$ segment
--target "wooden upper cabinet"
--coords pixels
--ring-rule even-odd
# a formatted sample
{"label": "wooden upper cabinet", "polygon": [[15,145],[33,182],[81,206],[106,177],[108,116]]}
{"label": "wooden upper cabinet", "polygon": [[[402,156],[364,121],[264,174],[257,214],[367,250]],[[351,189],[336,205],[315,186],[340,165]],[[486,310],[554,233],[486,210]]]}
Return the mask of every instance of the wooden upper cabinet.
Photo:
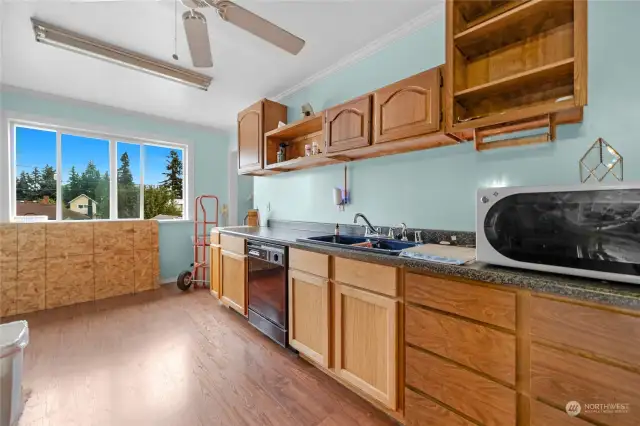
{"label": "wooden upper cabinet", "polygon": [[286,106],[264,99],[244,110],[238,114],[238,167],[239,173],[248,173],[263,169],[264,161],[264,134],[276,128],[279,121],[286,123],[287,117],[287,110]]}
{"label": "wooden upper cabinet", "polygon": [[[454,132],[517,122],[553,115],[553,125],[581,121],[583,107],[587,102],[587,0],[575,0],[482,1],[460,0],[447,0],[446,19],[446,54],[445,77],[447,131]],[[555,132],[549,124],[548,140],[553,140]]]}
{"label": "wooden upper cabinet", "polygon": [[374,92],[374,140],[375,144],[405,139],[424,135],[438,131],[440,127],[440,94],[441,78],[439,68],[434,68],[385,87]]}
{"label": "wooden upper cabinet", "polygon": [[327,110],[325,116],[325,124],[326,152],[337,152],[355,148],[365,147],[371,144],[371,95],[367,95]]}
{"label": "wooden upper cabinet", "polygon": [[262,168],[263,154],[261,141],[263,133],[263,126],[262,122],[263,110],[263,102],[261,101],[241,112],[238,116],[238,165],[240,171],[249,171]]}

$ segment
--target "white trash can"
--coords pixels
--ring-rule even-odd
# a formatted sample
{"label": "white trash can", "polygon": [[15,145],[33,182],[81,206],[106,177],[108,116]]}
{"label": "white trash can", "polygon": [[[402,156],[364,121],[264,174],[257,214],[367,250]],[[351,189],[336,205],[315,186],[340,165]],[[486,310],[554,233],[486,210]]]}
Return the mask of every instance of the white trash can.
{"label": "white trash can", "polygon": [[28,323],[25,321],[18,321],[6,324],[0,324],[0,426],[12,426],[16,425],[23,409],[22,390],[23,351],[29,342],[29,336]]}

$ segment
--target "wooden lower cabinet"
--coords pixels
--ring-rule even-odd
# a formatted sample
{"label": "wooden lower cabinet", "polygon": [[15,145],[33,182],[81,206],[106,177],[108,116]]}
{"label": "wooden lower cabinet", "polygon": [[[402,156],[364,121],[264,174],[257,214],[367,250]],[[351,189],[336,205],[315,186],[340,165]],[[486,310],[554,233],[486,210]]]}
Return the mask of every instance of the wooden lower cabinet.
{"label": "wooden lower cabinet", "polygon": [[221,249],[219,245],[212,244],[210,248],[210,291],[213,296],[220,299],[221,270]]}
{"label": "wooden lower cabinet", "polygon": [[340,284],[335,284],[334,315],[335,350],[334,359],[336,374],[344,380],[379,401],[385,406],[393,410],[397,408],[397,392],[398,380],[397,373],[398,351],[398,300]]}
{"label": "wooden lower cabinet", "polygon": [[304,355],[325,368],[329,368],[330,312],[330,293],[329,280],[306,273],[290,269],[289,274],[289,341],[290,345]]}
{"label": "wooden lower cabinet", "polygon": [[408,426],[424,426],[431,425],[438,426],[442,425],[451,426],[476,426],[475,424],[467,420],[430,399],[406,387],[405,392],[405,401],[406,413],[405,424]]}
{"label": "wooden lower cabinet", "polygon": [[223,304],[235,310],[245,316],[247,315],[247,256],[221,250],[221,277],[220,298]]}
{"label": "wooden lower cabinet", "polygon": [[[406,385],[419,390],[423,393],[486,426],[516,426],[516,391],[504,386],[446,359],[412,347],[406,347]],[[414,407],[408,406],[406,412],[408,416],[413,416]]]}

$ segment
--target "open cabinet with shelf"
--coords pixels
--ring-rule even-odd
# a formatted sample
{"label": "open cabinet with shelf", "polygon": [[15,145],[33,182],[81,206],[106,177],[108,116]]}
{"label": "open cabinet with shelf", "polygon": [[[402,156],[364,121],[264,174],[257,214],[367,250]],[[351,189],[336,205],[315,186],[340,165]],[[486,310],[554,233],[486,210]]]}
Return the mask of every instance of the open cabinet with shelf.
{"label": "open cabinet with shelf", "polygon": [[[324,155],[324,134],[323,130],[324,112],[273,130],[265,134],[264,144],[265,158],[265,170],[276,172],[304,169],[338,162],[338,160]],[[314,141],[318,146],[321,152],[315,155],[305,156],[305,145],[313,145]],[[284,143],[285,156],[283,161],[278,161],[278,152]]]}
{"label": "open cabinet with shelf", "polygon": [[[581,109],[586,103],[586,49],[586,0],[471,1],[461,0],[447,0],[447,79],[447,112],[451,132],[504,123],[545,114],[557,113],[569,109]],[[556,123],[561,124],[582,115],[574,113],[558,115]]]}

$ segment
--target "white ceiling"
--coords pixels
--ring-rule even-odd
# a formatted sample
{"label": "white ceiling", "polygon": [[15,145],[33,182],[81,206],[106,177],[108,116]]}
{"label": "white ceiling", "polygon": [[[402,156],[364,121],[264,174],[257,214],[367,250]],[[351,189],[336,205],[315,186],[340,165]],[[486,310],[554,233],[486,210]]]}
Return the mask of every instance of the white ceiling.
{"label": "white ceiling", "polygon": [[[2,81],[6,84],[81,100],[214,127],[231,127],[235,121],[237,112],[262,97],[273,96],[295,85],[401,26],[441,2],[437,0],[281,1],[237,0],[241,5],[305,39],[307,44],[298,56],[290,55],[219,19],[212,9],[204,10],[208,20],[215,68],[203,71],[214,78],[209,91],[205,92],[122,67],[35,42],[30,22],[32,16],[157,58],[172,61],[174,30],[174,4],[172,0],[141,0],[86,2],[64,2],[52,0],[28,1],[5,1],[2,16]],[[178,41],[179,65],[190,67],[190,59],[183,29],[179,18]],[[178,14],[187,9],[178,4]]]}

